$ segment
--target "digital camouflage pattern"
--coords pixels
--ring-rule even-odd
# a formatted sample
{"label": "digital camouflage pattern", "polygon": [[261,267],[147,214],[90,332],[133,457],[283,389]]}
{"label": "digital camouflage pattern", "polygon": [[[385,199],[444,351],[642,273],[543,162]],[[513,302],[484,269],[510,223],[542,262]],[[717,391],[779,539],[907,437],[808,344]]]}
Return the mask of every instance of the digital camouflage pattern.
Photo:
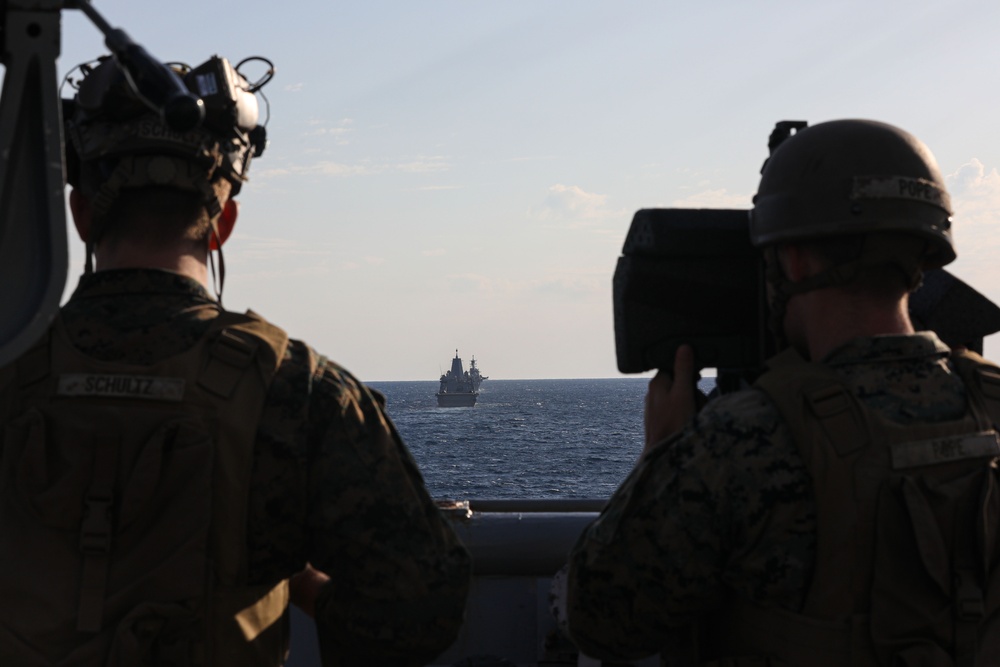
{"label": "digital camouflage pattern", "polygon": [[[720,608],[735,593],[767,606],[801,612],[816,555],[816,505],[808,470],[776,408],[760,389],[750,389],[713,399],[679,434],[655,446],[641,459],[598,518],[581,537],[570,556],[567,613],[570,634],[584,653],[602,659],[623,659],[681,651],[680,643],[698,616]],[[910,424],[958,419],[965,413],[965,388],[947,360],[949,349],[930,332],[907,336],[883,336],[856,339],[832,352],[823,362],[835,369],[867,407],[896,422]]]}
{"label": "digital camouflage pattern", "polygon": [[[470,574],[470,557],[428,495],[419,470],[384,411],[384,398],[300,341],[292,340],[272,383],[258,429],[249,502],[247,585],[273,583],[292,576],[308,563],[332,577],[316,602],[316,621],[325,665],[389,664],[396,665],[423,664],[450,645],[461,623]],[[86,274],[60,314],[76,347],[105,362],[148,364],[187,349],[201,337],[221,309],[197,281],[165,271],[129,269]]]}

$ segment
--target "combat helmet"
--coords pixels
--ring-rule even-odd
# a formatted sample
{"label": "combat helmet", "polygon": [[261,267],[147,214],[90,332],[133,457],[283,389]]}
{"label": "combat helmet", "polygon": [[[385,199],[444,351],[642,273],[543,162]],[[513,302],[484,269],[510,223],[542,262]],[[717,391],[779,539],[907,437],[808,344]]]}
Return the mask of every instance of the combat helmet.
{"label": "combat helmet", "polygon": [[187,89],[204,103],[204,122],[190,129],[174,129],[112,57],[103,57],[94,65],[79,66],[84,78],[76,83],[77,95],[63,101],[66,147],[67,181],[75,187],[80,184],[82,163],[97,171],[98,187],[92,198],[95,224],[105,216],[122,189],[159,185],[200,193],[211,217],[215,218],[221,211],[221,204],[211,184],[222,177],[231,184],[230,195],[235,195],[246,180],[252,158],[261,155],[266,145],[266,130],[259,123],[259,108],[255,93],[273,76],[273,65],[259,82],[251,85],[238,71],[242,64],[252,60],[269,61],[255,56],[233,66],[224,58],[214,56],[196,68],[175,64],[170,67]]}
{"label": "combat helmet", "polygon": [[[772,136],[772,153],[762,169],[762,176],[750,216],[750,236],[754,246],[763,247],[789,241],[815,240],[838,235],[898,232],[917,235],[926,241],[920,261],[922,269],[940,268],[956,258],[952,240],[950,199],[938,166],[928,147],[911,134],[891,125],[875,121],[854,119],[825,122],[807,128],[805,123],[782,121]],[[802,128],[782,142],[780,129]]]}

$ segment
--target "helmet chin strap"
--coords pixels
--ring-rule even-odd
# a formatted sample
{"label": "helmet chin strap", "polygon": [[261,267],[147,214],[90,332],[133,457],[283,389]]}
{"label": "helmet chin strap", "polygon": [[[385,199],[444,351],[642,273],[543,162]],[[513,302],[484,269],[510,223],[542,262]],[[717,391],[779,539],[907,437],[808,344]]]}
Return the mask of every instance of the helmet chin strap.
{"label": "helmet chin strap", "polygon": [[776,246],[770,246],[763,249],[765,260],[765,277],[768,287],[768,328],[772,333],[777,351],[783,350],[789,347],[789,342],[785,336],[783,324],[788,302],[792,294],[789,288],[793,285],[785,276],[780,264]]}
{"label": "helmet chin strap", "polygon": [[120,159],[109,177],[101,186],[93,198],[92,207],[92,222],[86,247],[85,274],[93,273],[94,267],[93,259],[96,242],[103,233],[107,216],[123,189],[153,186],[165,186],[199,193],[210,220],[211,231],[209,237],[218,239],[219,270],[216,274],[215,261],[209,244],[208,255],[215,291],[220,304],[225,272],[217,221],[223,210],[223,202],[213,186],[213,177],[222,161],[221,154],[217,146],[205,154],[211,159],[196,162],[171,156],[125,156]]}
{"label": "helmet chin strap", "polygon": [[[213,216],[211,220],[211,229],[208,244],[208,258],[212,276],[213,289],[220,307],[222,307],[222,294],[224,286],[225,272],[225,266],[222,246],[223,248],[222,240],[218,230],[218,216]],[[218,266],[218,271],[216,271],[216,264],[211,246],[211,239],[215,238],[217,242]]]}
{"label": "helmet chin strap", "polygon": [[93,257],[94,255],[94,243],[88,239],[85,243],[85,267],[84,274],[88,275],[93,273],[94,265]]}
{"label": "helmet chin strap", "polygon": [[824,288],[845,286],[853,282],[865,268],[884,266],[891,267],[899,272],[910,293],[919,287],[923,280],[922,259],[926,242],[915,236],[904,240],[874,233],[866,238],[861,253],[857,258],[831,267],[797,282],[789,281],[782,268],[779,259],[777,246],[770,246],[764,249],[766,280],[771,290],[768,325],[778,350],[787,348],[790,343],[784,333],[784,321],[788,303],[792,296]]}

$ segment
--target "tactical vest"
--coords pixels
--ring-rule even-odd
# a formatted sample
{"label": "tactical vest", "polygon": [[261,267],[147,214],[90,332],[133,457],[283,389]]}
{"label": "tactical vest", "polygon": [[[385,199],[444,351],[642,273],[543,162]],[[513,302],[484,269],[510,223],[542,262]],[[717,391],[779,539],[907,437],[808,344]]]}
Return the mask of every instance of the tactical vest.
{"label": "tactical vest", "polygon": [[972,353],[954,353],[951,359],[967,390],[967,413],[956,421],[900,426],[865,408],[834,370],[820,364],[806,363],[791,350],[774,358],[756,385],[770,396],[791,432],[812,479],[817,505],[817,556],[812,579],[801,614],[765,607],[738,598],[702,626],[704,664],[735,667],[749,665],[964,667],[1000,664],[1000,486],[998,476],[1000,445],[995,425],[1000,423],[1000,369]]}
{"label": "tactical vest", "polygon": [[272,667],[283,663],[287,649],[287,581],[267,586],[247,586],[247,504],[256,430],[268,387],[287,346],[287,334],[253,314],[223,313],[210,324],[207,334],[189,350],[146,367],[100,362],[75,349],[59,317],[39,344],[0,374],[0,665],[74,665],[112,667],[201,667],[237,665]]}

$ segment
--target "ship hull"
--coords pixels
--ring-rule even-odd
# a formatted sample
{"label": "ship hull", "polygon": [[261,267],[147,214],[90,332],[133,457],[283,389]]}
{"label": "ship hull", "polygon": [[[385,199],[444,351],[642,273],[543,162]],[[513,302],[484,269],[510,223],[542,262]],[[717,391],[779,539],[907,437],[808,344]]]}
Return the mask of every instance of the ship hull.
{"label": "ship hull", "polygon": [[454,393],[437,393],[438,407],[473,407],[476,403],[478,392],[456,392]]}

